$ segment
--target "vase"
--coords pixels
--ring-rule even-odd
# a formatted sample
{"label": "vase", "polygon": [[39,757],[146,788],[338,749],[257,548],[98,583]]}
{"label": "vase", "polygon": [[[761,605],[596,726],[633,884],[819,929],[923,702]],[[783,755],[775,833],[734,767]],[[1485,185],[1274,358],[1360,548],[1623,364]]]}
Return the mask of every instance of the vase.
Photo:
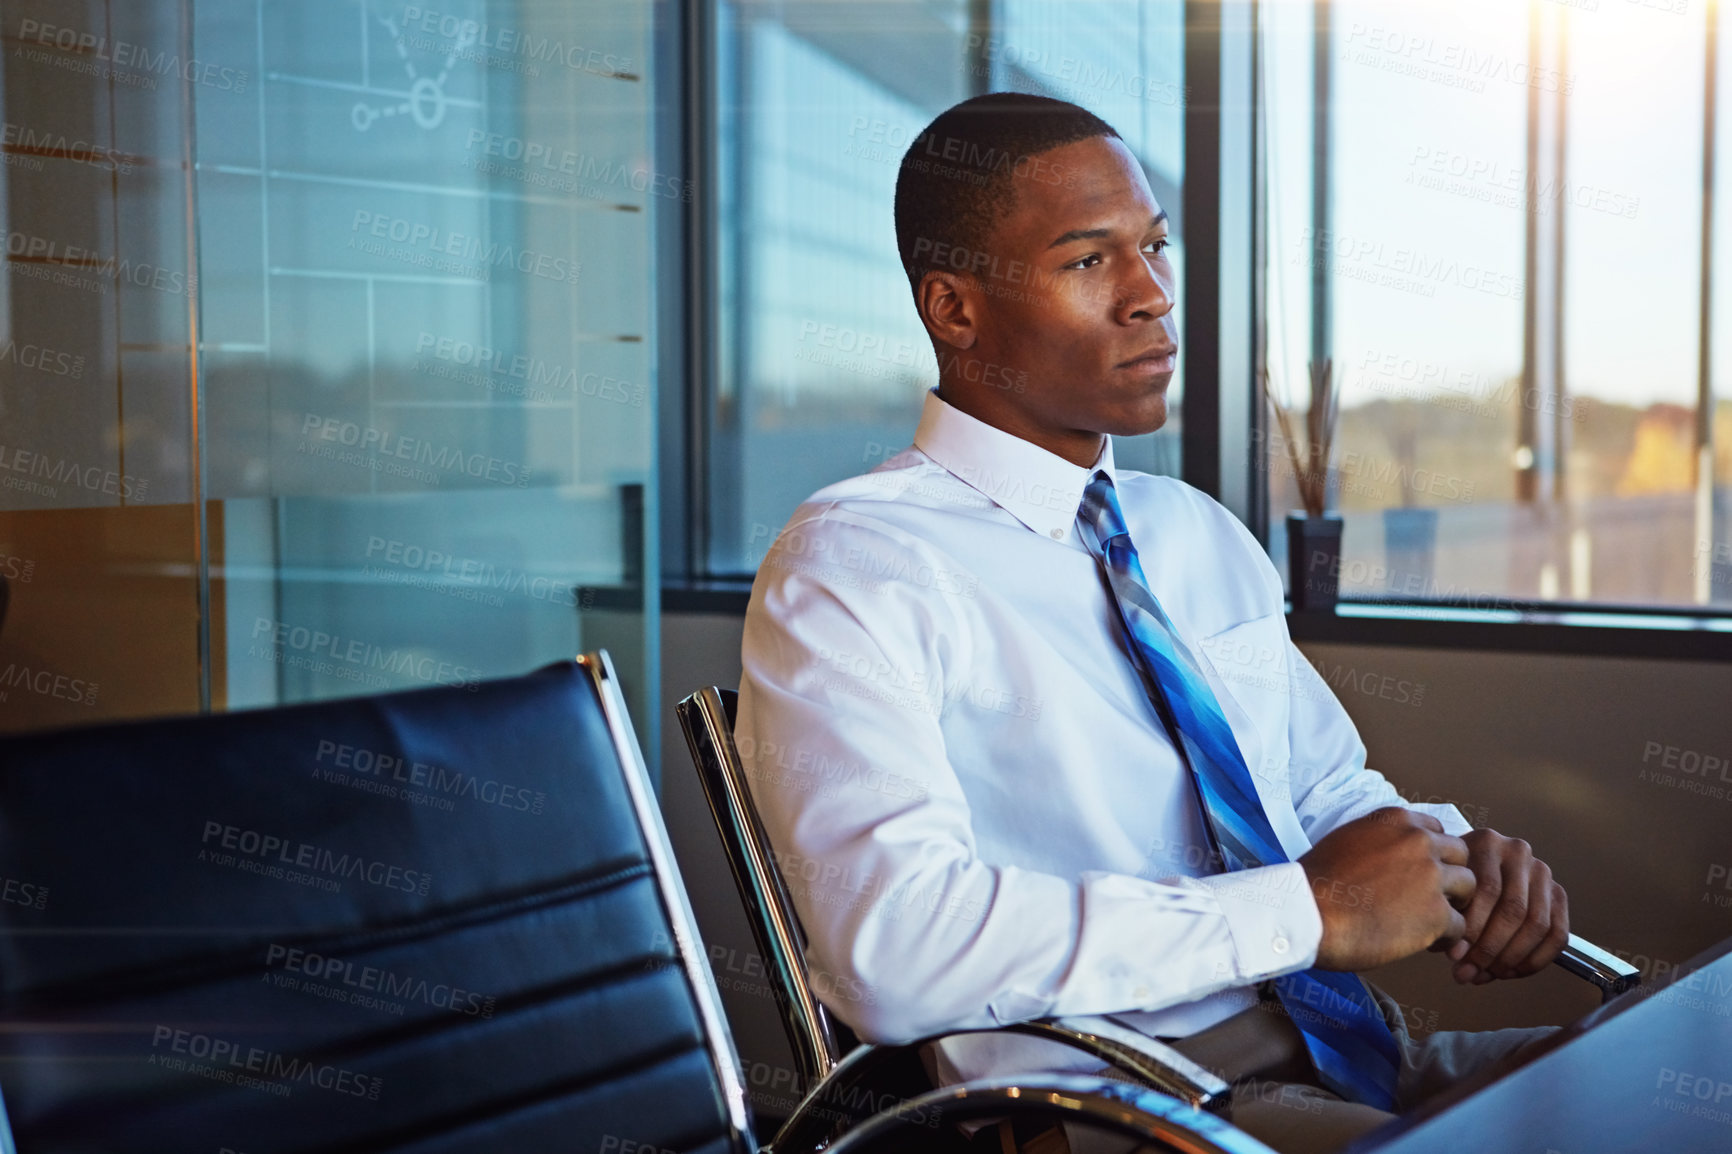
{"label": "vase", "polygon": [[1436,595],[1434,575],[1439,510],[1428,507],[1386,508],[1382,513],[1385,544],[1386,592],[1397,597],[1432,597]]}
{"label": "vase", "polygon": [[1286,521],[1292,610],[1296,612],[1332,612],[1338,599],[1343,522],[1337,514],[1315,516],[1295,512],[1288,514]]}

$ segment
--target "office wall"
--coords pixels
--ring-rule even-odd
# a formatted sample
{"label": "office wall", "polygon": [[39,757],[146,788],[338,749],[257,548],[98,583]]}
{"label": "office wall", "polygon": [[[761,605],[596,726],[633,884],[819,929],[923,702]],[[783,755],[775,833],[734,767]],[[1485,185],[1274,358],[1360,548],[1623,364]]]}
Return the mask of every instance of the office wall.
{"label": "office wall", "polygon": [[[1719,798],[1662,781],[1701,782],[1704,774],[1683,772],[1707,755],[1732,764],[1732,665],[1682,662],[1332,645],[1304,645],[1305,654],[1330,679],[1367,743],[1370,764],[1386,773],[1410,800],[1454,800],[1472,822],[1529,840],[1568,890],[1577,932],[1655,972],[1679,964],[1732,932],[1732,892],[1725,877],[1732,864],[1732,769],[1706,775],[1725,792]],[[671,708],[673,701],[704,684],[737,685],[741,620],[729,615],[670,614],[664,618],[663,807],[759,1111],[782,1113],[789,1058],[766,980]],[[1372,975],[1402,1002],[1421,1029],[1480,1029],[1565,1022],[1598,1004],[1592,990],[1555,967],[1529,980],[1456,987],[1442,958],[1426,953]]]}
{"label": "office wall", "polygon": [[[1529,841],[1571,895],[1572,926],[1579,934],[1653,972],[1679,964],[1732,933],[1732,893],[1725,876],[1732,861],[1732,769],[1685,773],[1708,756],[1732,762],[1732,667],[1727,664],[1402,648],[1308,644],[1304,652],[1333,683],[1367,744],[1369,763],[1387,774],[1408,797],[1453,799],[1471,821]],[[1435,958],[1426,956],[1390,968],[1382,976],[1415,1004],[1437,1011],[1444,1028],[1480,1028],[1561,1020],[1556,1014],[1591,1004],[1560,971],[1529,981],[1458,989]],[[1385,689],[1384,675],[1425,686],[1416,705]],[[1692,792],[1689,783],[1721,793]]]}

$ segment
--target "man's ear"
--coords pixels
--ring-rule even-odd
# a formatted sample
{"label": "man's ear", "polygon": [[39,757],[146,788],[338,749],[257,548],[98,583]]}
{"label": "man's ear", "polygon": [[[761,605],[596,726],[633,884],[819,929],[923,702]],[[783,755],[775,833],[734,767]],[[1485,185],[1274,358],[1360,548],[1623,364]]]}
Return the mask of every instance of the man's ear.
{"label": "man's ear", "polygon": [[978,342],[981,302],[977,287],[966,277],[952,272],[928,271],[923,277],[915,294],[921,318],[934,339],[959,350],[971,349]]}

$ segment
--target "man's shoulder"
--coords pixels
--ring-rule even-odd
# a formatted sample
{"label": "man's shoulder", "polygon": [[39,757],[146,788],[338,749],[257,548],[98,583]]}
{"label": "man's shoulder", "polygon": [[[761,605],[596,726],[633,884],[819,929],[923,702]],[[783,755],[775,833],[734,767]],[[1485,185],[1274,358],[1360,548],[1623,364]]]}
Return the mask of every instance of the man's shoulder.
{"label": "man's shoulder", "polygon": [[[918,526],[931,511],[986,511],[995,507],[990,499],[911,446],[870,471],[832,483],[801,502],[782,531],[782,538],[799,529],[808,532],[845,531],[849,528],[877,528],[892,536],[903,536],[910,526]],[[919,540],[919,533],[907,534],[909,543]]]}
{"label": "man's shoulder", "polygon": [[809,497],[796,512],[795,518],[821,510],[856,508],[867,513],[887,513],[890,506],[990,508],[992,502],[917,448],[909,447],[889,458],[872,470],[831,484]]}
{"label": "man's shoulder", "polygon": [[971,590],[978,580],[964,563],[952,556],[943,523],[945,516],[992,517],[997,509],[993,502],[915,449],[907,449],[867,473],[832,483],[803,501],[766,550],[758,566],[748,619],[777,606],[783,609],[814,594],[834,598],[876,616],[894,602],[927,603],[929,595]]}
{"label": "man's shoulder", "polygon": [[1177,477],[1120,469],[1116,473],[1122,509],[1133,520],[1152,520],[1171,525],[1175,522],[1187,528],[1207,528],[1235,536],[1248,532],[1236,516],[1212,496]]}
{"label": "man's shoulder", "polygon": [[1143,539],[1146,535],[1137,533],[1139,523],[1168,532],[1196,533],[1205,532],[1236,539],[1249,533],[1233,513],[1208,494],[1177,477],[1120,469],[1117,473],[1117,485],[1122,509],[1131,525],[1133,541]]}
{"label": "man's shoulder", "polygon": [[1133,542],[1138,544],[1145,568],[1177,579],[1162,595],[1163,604],[1210,628],[1280,611],[1285,595],[1280,577],[1263,547],[1235,514],[1210,495],[1177,478],[1119,470],[1118,481],[1122,506]]}
{"label": "man's shoulder", "polygon": [[1116,471],[1116,483],[1123,504],[1140,503],[1173,504],[1189,506],[1217,505],[1212,498],[1179,478],[1161,474],[1152,474],[1120,467]]}

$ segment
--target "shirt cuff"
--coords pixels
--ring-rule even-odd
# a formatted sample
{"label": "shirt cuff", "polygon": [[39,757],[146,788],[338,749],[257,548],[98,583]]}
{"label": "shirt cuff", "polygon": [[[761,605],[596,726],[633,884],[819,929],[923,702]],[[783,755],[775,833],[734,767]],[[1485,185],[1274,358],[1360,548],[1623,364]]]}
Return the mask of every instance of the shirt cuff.
{"label": "shirt cuff", "polygon": [[1209,890],[1218,903],[1232,939],[1238,973],[1226,976],[1233,985],[1244,985],[1311,967],[1315,961],[1321,940],[1321,916],[1304,870],[1298,862],[1269,866],[1190,879]]}
{"label": "shirt cuff", "polygon": [[1456,805],[1448,803],[1408,803],[1408,809],[1435,817],[1442,824],[1444,833],[1460,838],[1475,828],[1463,815]]}

